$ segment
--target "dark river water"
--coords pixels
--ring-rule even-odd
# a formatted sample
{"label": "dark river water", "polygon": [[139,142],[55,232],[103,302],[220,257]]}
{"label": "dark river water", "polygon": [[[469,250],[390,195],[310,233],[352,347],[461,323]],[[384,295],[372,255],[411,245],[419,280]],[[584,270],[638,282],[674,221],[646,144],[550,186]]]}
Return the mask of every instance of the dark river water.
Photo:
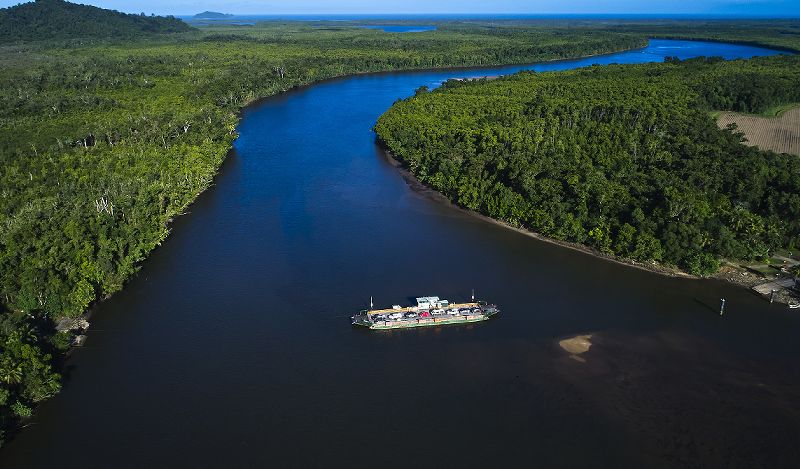
{"label": "dark river water", "polygon": [[[393,101],[448,78],[503,74],[523,69],[554,70],[600,63],[661,61],[664,56],[718,55],[732,58],[775,53],[761,48],[699,42],[653,41],[647,49],[579,60],[496,69],[375,74],[332,81],[279,95],[247,110],[239,128],[241,135],[211,190],[203,194],[124,290],[96,308],[86,346],[72,354],[63,393],[41,406],[28,426],[0,452],[1,468],[284,467],[753,467],[796,467],[800,456],[800,315],[723,282],[665,278],[545,243],[464,214],[411,187],[382,156],[370,127]],[[352,329],[348,317],[374,297],[377,305],[403,303],[423,294],[464,301],[474,287],[477,296],[502,306],[498,318],[477,325],[385,332]],[[594,344],[579,362],[559,347],[559,339],[590,333]],[[723,317],[716,311],[723,296],[729,305]]]}

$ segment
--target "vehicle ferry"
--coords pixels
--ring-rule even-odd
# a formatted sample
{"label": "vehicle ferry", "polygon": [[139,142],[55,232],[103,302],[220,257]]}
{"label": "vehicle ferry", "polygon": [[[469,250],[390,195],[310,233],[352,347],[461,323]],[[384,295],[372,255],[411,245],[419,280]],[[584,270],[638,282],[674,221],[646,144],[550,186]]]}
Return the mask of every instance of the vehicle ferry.
{"label": "vehicle ferry", "polygon": [[484,321],[490,318],[499,312],[498,306],[481,301],[474,301],[466,303],[453,303],[435,296],[416,298],[417,305],[405,307],[398,305],[385,309],[373,309],[372,298],[370,302],[370,309],[364,310],[351,317],[352,325],[365,327],[372,329],[392,329],[470,323]]}

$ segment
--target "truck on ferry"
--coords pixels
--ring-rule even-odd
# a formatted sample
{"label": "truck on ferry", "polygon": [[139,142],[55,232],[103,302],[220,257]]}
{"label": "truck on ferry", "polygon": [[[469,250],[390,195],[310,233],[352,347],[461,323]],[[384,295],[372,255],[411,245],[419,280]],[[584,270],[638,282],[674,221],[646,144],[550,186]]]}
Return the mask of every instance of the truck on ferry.
{"label": "truck on ferry", "polygon": [[352,325],[366,327],[373,330],[407,328],[479,322],[487,320],[500,312],[497,306],[483,301],[474,301],[474,294],[472,301],[464,303],[452,303],[436,296],[418,297],[416,306],[406,306],[394,305],[390,308],[378,309],[373,309],[372,298],[370,302],[370,309],[363,310],[351,317]]}

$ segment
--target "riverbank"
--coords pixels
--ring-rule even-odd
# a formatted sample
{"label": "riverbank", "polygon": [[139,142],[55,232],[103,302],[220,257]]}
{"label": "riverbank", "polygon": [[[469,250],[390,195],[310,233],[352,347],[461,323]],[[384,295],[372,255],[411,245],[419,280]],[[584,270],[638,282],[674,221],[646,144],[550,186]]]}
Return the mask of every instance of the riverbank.
{"label": "riverbank", "polygon": [[[756,286],[767,282],[768,280],[753,273],[741,266],[727,262],[713,275],[706,277],[693,275],[676,267],[664,265],[655,261],[644,262],[623,258],[602,252],[591,247],[577,243],[550,238],[524,228],[511,225],[503,221],[495,219],[453,203],[448,197],[423,183],[399,160],[382,143],[378,142],[382,149],[386,161],[396,169],[413,190],[430,198],[477,219],[511,230],[540,241],[576,251],[610,262],[629,267],[654,273],[663,276],[690,279],[712,279],[721,280],[737,286],[752,290]],[[774,301],[784,304],[800,302],[800,294],[793,294],[785,290],[780,294],[775,296]]]}
{"label": "riverbank", "polygon": [[[272,94],[256,97],[246,101],[236,109],[236,120],[231,134],[233,137],[229,146],[207,185],[200,187],[194,196],[177,210],[165,223],[165,230],[153,243],[139,263],[144,262],[151,252],[161,246],[169,236],[173,222],[177,219],[190,212],[191,207],[201,195],[207,192],[214,185],[214,181],[225,164],[235,151],[234,142],[238,137],[237,130],[246,112],[259,106],[270,100],[283,97],[290,93],[301,92],[311,87],[323,84],[335,82],[361,76],[379,76],[400,73],[451,72],[465,72],[496,69],[500,67],[527,67],[539,64],[554,64],[594,58],[610,57],[621,53],[645,50],[649,44],[649,39],[645,39],[643,43],[637,45],[594,54],[570,56],[545,60],[514,62],[489,62],[478,65],[431,67],[404,67],[362,71],[330,76],[311,81],[299,80],[287,86],[276,89]],[[93,308],[99,303],[112,297],[115,291],[98,298],[89,305],[81,316],[87,320],[91,318]],[[495,75],[492,79],[501,77],[503,75]]]}
{"label": "riverbank", "polygon": [[[0,243],[10,247],[0,262],[0,282],[5,288],[2,308],[16,325],[6,331],[33,329],[38,333],[25,336],[26,345],[42,351],[42,361],[52,361],[52,367],[27,367],[20,354],[10,358],[9,347],[0,352],[5,363],[20,363],[26,375],[46,370],[47,377],[19,380],[0,407],[0,431],[32,413],[33,406],[56,393],[65,356],[86,340],[87,323],[94,314],[125,288],[171,233],[175,223],[215,184],[229,157],[245,112],[265,101],[329,81],[360,75],[435,70],[462,70],[573,59],[601,49],[606,55],[646,45],[645,36],[610,35],[600,38],[544,33],[533,46],[520,52],[517,43],[525,40],[523,34],[443,32],[422,44],[406,39],[372,35],[371,44],[342,40],[341,34],[306,31],[301,41],[290,26],[269,27],[271,34],[291,36],[296,45],[265,44],[257,34],[206,37],[189,43],[171,42],[113,43],[81,44],[65,50],[37,44],[23,50],[16,48],[0,55],[0,79],[7,89],[20,90],[9,98],[8,123],[16,131],[7,134],[0,150],[11,155],[0,177],[10,196],[1,200],[9,221]],[[79,103],[61,99],[66,89],[86,89],[87,96]],[[66,321],[56,330],[48,318],[82,318],[87,321]],[[119,86],[118,77],[125,76],[134,86]],[[411,51],[398,52],[397,42],[406,42]],[[365,32],[351,31],[342,33],[352,40]],[[60,349],[48,355],[52,342],[58,342]],[[36,72],[42,79],[27,79]],[[86,345],[93,346],[91,332]]]}
{"label": "riverbank", "polygon": [[[98,295],[88,309],[83,309],[84,315],[109,302],[103,301],[119,290],[136,276],[136,272],[170,234],[174,222],[196,202],[199,196],[216,183],[225,163],[231,159],[224,156],[230,155],[235,134],[242,124],[243,113],[266,100],[289,94],[293,90],[300,91],[313,85],[328,81],[342,80],[348,77],[372,74],[395,74],[399,77],[404,72],[411,76],[416,72],[421,73],[425,70],[441,72],[457,70],[460,75],[469,70],[497,68],[500,75],[528,68],[524,66],[500,66],[483,64],[476,66],[426,68],[422,67],[396,68],[389,62],[379,64],[388,70],[376,71],[377,65],[373,62],[363,67],[370,70],[361,72],[347,73],[354,66],[339,69],[327,68],[312,74],[298,74],[284,80],[282,68],[279,79],[267,80],[266,86],[255,86],[249,91],[243,91],[223,96],[211,107],[219,113],[197,114],[187,114],[187,121],[181,120],[171,135],[147,134],[149,128],[160,130],[160,126],[174,126],[176,121],[171,118],[158,120],[162,109],[154,105],[149,111],[153,113],[146,120],[156,123],[140,132],[141,139],[129,144],[152,152],[152,158],[145,152],[132,162],[135,167],[119,166],[120,170],[140,169],[136,176],[143,182],[135,187],[137,192],[144,192],[150,183],[158,183],[162,189],[154,194],[166,195],[167,189],[174,189],[170,196],[161,198],[158,224],[130,216],[145,213],[153,213],[135,205],[152,199],[131,196],[126,192],[135,186],[129,184],[116,187],[118,192],[100,196],[103,200],[114,202],[116,211],[90,205],[92,200],[81,200],[89,203],[88,209],[77,213],[88,217],[93,224],[74,222],[69,226],[81,228],[86,231],[72,230],[61,233],[59,228],[64,220],[60,218],[73,213],[63,210],[54,211],[53,217],[38,217],[47,220],[42,229],[74,236],[78,233],[81,240],[94,239],[89,228],[98,224],[108,230],[108,239],[115,239],[118,243],[103,243],[94,255],[102,260],[110,259],[124,267],[113,273],[113,282],[108,280],[112,275],[99,276],[100,268],[108,268],[109,263],[93,263],[90,255],[85,256],[87,270],[73,269],[67,272],[88,275],[95,271],[98,278],[104,281],[103,287],[81,289],[79,293],[84,296],[94,293]],[[105,157],[117,157],[112,153],[125,150],[124,144],[112,133],[95,139],[93,134],[83,140],[85,144],[77,148],[67,145],[65,151],[76,158],[76,168],[86,167],[88,161],[103,163]],[[607,53],[587,56],[582,59],[564,58],[534,62],[540,64],[568,63],[564,67],[590,66],[594,63],[610,63],[613,59],[602,57],[614,57],[627,51],[636,51],[642,47],[635,47]],[[237,82],[245,73],[237,69],[236,73],[222,74],[209,72],[206,81],[198,80],[194,83],[217,84],[226,90],[235,85],[248,84],[241,90],[248,89],[249,83],[246,78]],[[155,88],[148,88],[147,96],[168,95],[187,83],[179,74],[160,77]],[[194,69],[194,62],[184,63],[194,58],[181,56],[172,60],[153,60],[154,67],[159,68],[167,64],[177,70],[184,66]],[[134,219],[140,224],[136,227],[153,228],[145,240],[138,238],[143,232],[126,230]],[[119,245],[126,257],[102,256],[103,250]],[[94,189],[92,176],[98,176],[98,184],[103,183],[102,172],[86,175],[87,186],[93,188],[90,193],[105,194]],[[58,175],[65,174],[53,167],[45,177],[34,179],[38,185],[49,176],[56,180]],[[629,55],[647,58],[638,60],[657,60],[657,56],[635,53]],[[198,158],[190,161],[184,161],[188,156],[188,149],[197,149],[190,154]],[[117,176],[123,181],[132,175],[121,171]],[[219,50],[218,45],[206,45],[209,53]],[[213,96],[211,91],[204,89],[199,98]],[[410,93],[413,89],[397,88],[403,90],[394,97]],[[164,166],[158,167],[149,164],[137,167],[143,163],[162,162]],[[71,295],[68,299],[74,303],[82,299],[77,295]],[[153,50],[153,54],[166,54],[171,51]],[[147,99],[146,103],[158,103],[164,100]],[[371,123],[361,122],[362,129],[368,129]],[[76,307],[69,314],[80,314]],[[60,187],[55,182],[45,187]],[[248,78],[261,78],[261,75],[252,75]],[[133,103],[138,94],[129,97]],[[43,236],[37,239],[47,239],[55,236]],[[458,77],[453,71],[448,78]],[[43,156],[35,161],[47,161]],[[153,81],[146,81],[145,85],[150,86]],[[112,61],[109,65],[114,66],[118,63]],[[60,304],[53,301],[46,305]],[[88,281],[78,284],[84,287]],[[216,81],[221,76],[226,80]],[[94,345],[90,336],[89,345]],[[40,148],[40,155],[46,152]],[[99,185],[104,191],[106,186]],[[48,253],[58,252],[51,249]],[[72,281],[71,277],[63,282]],[[384,107],[391,105],[391,100]]]}
{"label": "riverbank", "polygon": [[[284,96],[288,93],[301,92],[310,87],[325,83],[329,83],[358,76],[377,76],[401,73],[445,72],[452,71],[465,72],[496,69],[498,67],[532,66],[538,64],[555,64],[594,58],[610,57],[621,53],[645,50],[651,40],[647,39],[642,46],[623,48],[614,51],[575,57],[569,57],[533,62],[528,62],[523,65],[511,63],[503,65],[491,64],[449,67],[417,68],[402,68],[373,71],[373,70],[331,76],[308,82],[301,79],[284,87],[275,89],[273,94],[257,97],[244,102],[237,110],[234,128],[237,130],[245,113],[269,100]],[[471,215],[492,223],[500,225],[546,242],[586,253],[590,255],[620,264],[672,277],[700,278],[679,269],[654,262],[648,263],[613,256],[584,245],[548,238],[537,233],[513,226],[501,221],[470,211]],[[235,130],[231,130],[233,138],[224,158],[221,159],[216,171],[208,184],[203,187],[167,221],[165,230],[148,251],[143,260],[168,237],[173,221],[187,212],[198,197],[212,187],[216,176],[234,151],[233,141],[238,137]],[[747,270],[739,269],[740,276],[718,274],[722,278],[744,286],[752,287],[758,283],[749,276]],[[83,316],[88,320],[95,305],[112,295],[108,294],[89,305]],[[493,74],[492,79],[503,75]],[[391,160],[396,162],[391,156],[387,155]],[[451,202],[441,195],[443,200]]]}
{"label": "riverbank", "polygon": [[[151,254],[123,290],[97,305],[86,347],[75,351],[67,364],[64,392],[37,411],[31,426],[0,452],[0,466],[37,468],[60,464],[81,465],[63,454],[91,454],[90,464],[101,465],[134,448],[151,445],[147,453],[133,451],[126,464],[139,467],[155,457],[167,464],[222,462],[230,465],[232,446],[236,465],[297,464],[298,435],[313,436],[328,460],[348,460],[347,435],[337,430],[348,427],[355,433],[380,425],[371,409],[387,406],[387,397],[400,419],[396,426],[398,435],[411,432],[427,409],[452,409],[430,423],[437,434],[454,436],[446,443],[475,460],[456,427],[464,407],[453,401],[483,405],[474,415],[486,416],[474,428],[517,429],[513,447],[525,449],[532,430],[550,434],[577,415],[595,415],[591,407],[575,408],[580,388],[545,374],[550,369],[571,372],[592,371],[602,364],[615,330],[635,339],[662,331],[719,343],[721,335],[732,339],[720,344],[732,361],[763,364],[774,358],[763,351],[790,347],[787,338],[800,316],[784,313],[764,315],[771,309],[758,298],[720,282],[681,282],[643,274],[553,246],[474,220],[415,194],[375,149],[370,127],[397,97],[411,95],[416,89],[465,74],[433,72],[356,78],[286,93],[244,114],[234,155],[222,165],[213,187],[195,200],[188,215],[173,220],[169,240]],[[480,295],[500,299],[510,315],[501,321],[450,330],[422,329],[378,335],[353,332],[345,318],[372,295],[389,303],[434,287],[451,298],[464,298],[474,286]],[[561,338],[595,332],[585,365],[572,360],[553,343]],[[422,404],[407,380],[409,373],[421,373],[435,401]],[[689,366],[711,376],[730,368],[706,361],[702,353],[693,353]],[[731,320],[721,320],[695,299],[711,304],[721,296],[730,299]],[[216,441],[221,451],[191,455],[198,441]],[[554,408],[552,425],[526,418]],[[530,459],[503,452],[502,464],[514,466]],[[337,386],[320,396],[314,385],[322,378]],[[683,386],[685,373],[668,381],[667,394]],[[584,426],[580,440],[606,443]],[[377,450],[358,456],[366,463],[381,458]],[[659,350],[662,361],[676,363],[670,351]],[[373,403],[359,391],[376,386]],[[498,389],[498,399],[485,400],[485,389]],[[560,442],[575,447],[574,429]],[[662,370],[657,361],[648,360],[647,370]],[[38,451],[42,441],[53,441],[46,451]],[[642,348],[630,340],[633,357]],[[601,407],[615,409],[617,402],[605,401]],[[428,259],[445,269],[426,268]],[[759,327],[759,344],[749,333]],[[74,422],[83,422],[82,432],[74,432]],[[509,73],[500,68],[480,75]],[[764,371],[767,379],[785,375]],[[636,413],[654,415],[646,406]],[[319,414],[331,416],[319,424]]]}

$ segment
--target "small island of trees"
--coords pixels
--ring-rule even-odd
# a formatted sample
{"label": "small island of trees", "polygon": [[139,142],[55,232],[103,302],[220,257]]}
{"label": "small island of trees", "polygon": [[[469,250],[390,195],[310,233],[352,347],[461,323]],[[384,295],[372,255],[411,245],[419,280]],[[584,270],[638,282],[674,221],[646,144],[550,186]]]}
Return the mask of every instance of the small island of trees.
{"label": "small island of trees", "polygon": [[193,18],[198,19],[224,19],[229,18],[235,15],[217,12],[209,11],[204,11],[193,16]]}

